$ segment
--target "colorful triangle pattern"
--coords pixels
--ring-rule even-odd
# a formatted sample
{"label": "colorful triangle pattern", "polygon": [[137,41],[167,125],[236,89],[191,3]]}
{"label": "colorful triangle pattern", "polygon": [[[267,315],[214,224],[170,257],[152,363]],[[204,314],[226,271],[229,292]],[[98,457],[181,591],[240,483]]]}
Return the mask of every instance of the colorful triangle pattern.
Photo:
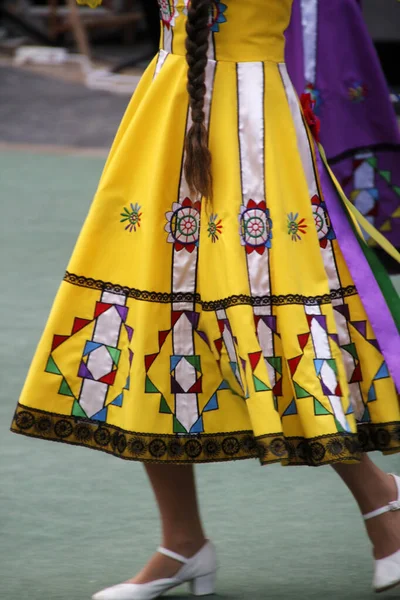
{"label": "colorful triangle pattern", "polygon": [[71,390],[66,380],[63,377],[58,393],[61,395],[66,395],[64,396],[74,397],[74,395]]}
{"label": "colorful triangle pattern", "polygon": [[374,378],[374,381],[386,378],[389,378],[390,376],[388,369],[388,368],[385,362],[383,362],[380,368]]}
{"label": "colorful triangle pattern", "polygon": [[167,402],[163,396],[161,396],[159,411],[160,413],[165,414],[172,414],[172,412]]}
{"label": "colorful triangle pattern", "polygon": [[315,398],[314,399],[314,413],[316,416],[331,415],[333,415],[332,414],[326,407],[322,405],[322,403]]}
{"label": "colorful triangle pattern", "polygon": [[77,400],[74,400],[73,406],[72,409],[72,415],[76,417],[87,418],[87,415]]}
{"label": "colorful triangle pattern", "polygon": [[309,397],[312,395],[302,387],[298,385],[294,380],[293,382],[295,390],[296,397],[299,399]]}
{"label": "colorful triangle pattern", "polygon": [[182,425],[176,417],[174,414],[173,419],[173,432],[176,433],[188,433],[184,426]]}
{"label": "colorful triangle pattern", "polygon": [[111,403],[111,405],[119,407],[122,407],[123,401],[123,393],[120,393]]}
{"label": "colorful triangle pattern", "polygon": [[199,418],[190,429],[190,433],[194,434],[195,433],[203,433],[204,431],[203,419],[201,415]]}
{"label": "colorful triangle pattern", "polygon": [[218,393],[214,393],[210,399],[205,406],[203,410],[203,412],[207,412],[211,411],[216,410],[219,408],[217,394]]}
{"label": "colorful triangle pattern", "polygon": [[62,375],[61,371],[58,368],[54,360],[50,354],[46,367],[45,372],[50,373],[56,374],[58,375]]}
{"label": "colorful triangle pattern", "polygon": [[287,416],[296,415],[298,414],[297,407],[295,399],[292,399],[292,400],[289,405],[284,412],[282,416]]}
{"label": "colorful triangle pattern", "polygon": [[269,391],[271,391],[271,388],[268,386],[262,381],[257,377],[254,374],[253,377],[253,381],[255,389],[256,392]]}

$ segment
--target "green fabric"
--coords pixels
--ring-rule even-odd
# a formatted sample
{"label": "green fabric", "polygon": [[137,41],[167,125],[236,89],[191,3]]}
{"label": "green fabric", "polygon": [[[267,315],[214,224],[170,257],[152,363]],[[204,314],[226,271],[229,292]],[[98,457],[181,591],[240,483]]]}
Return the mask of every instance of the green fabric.
{"label": "green fabric", "polygon": [[353,218],[357,220],[359,226],[363,226],[370,231],[372,236],[376,235],[375,239],[378,243],[381,237],[383,250],[398,261],[400,255],[393,246],[384,238],[380,232],[377,232],[359,211],[349,202],[332,171],[328,164],[326,156],[323,147],[319,144],[319,151],[324,165],[336,185],[338,196],[342,206],[342,209],[358,241],[386,301],[388,307],[396,324],[398,330],[400,333],[400,301],[399,296],[394,287],[386,270],[380,261],[375,252],[365,241],[361,236],[354,223]]}
{"label": "green fabric", "polygon": [[399,332],[400,332],[400,301],[399,296],[386,270],[373,249],[357,236],[360,242],[361,247],[384,297],[395,322]]}

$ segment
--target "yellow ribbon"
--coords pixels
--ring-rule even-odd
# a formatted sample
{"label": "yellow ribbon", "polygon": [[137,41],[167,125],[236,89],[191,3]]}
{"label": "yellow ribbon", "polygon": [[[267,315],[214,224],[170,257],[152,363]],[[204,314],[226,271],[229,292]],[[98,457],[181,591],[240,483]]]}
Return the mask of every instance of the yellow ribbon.
{"label": "yellow ribbon", "polygon": [[318,145],[321,157],[332,179],[336,186],[340,196],[351,217],[355,220],[357,224],[390,256],[400,264],[400,254],[392,244],[374,227],[371,224],[353,204],[348,200],[335,176],[332,171],[328,163],[325,152],[322,146]]}
{"label": "yellow ribbon", "polygon": [[86,5],[90,7],[91,8],[95,8],[102,4],[102,0],[76,0],[78,5]]}

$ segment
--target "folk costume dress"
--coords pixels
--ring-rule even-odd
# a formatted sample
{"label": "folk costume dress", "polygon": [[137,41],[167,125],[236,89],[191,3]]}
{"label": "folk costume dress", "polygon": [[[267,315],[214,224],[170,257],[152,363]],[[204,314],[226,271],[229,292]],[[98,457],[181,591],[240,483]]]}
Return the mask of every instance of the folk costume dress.
{"label": "folk costume dress", "polygon": [[145,73],[122,120],[93,201],[32,364],[11,428],[20,434],[102,450],[128,460],[187,463],[259,458],[262,463],[280,462],[285,465],[315,465],[359,459],[362,452],[377,449],[387,452],[400,451],[400,371],[399,302],[388,278],[363,239],[349,204],[326,166],[324,155],[317,143],[318,123],[307,100],[301,107],[284,62],[285,32],[291,16],[292,0],[230,0],[212,3],[205,106],[213,173],[213,198],[209,203],[190,193],[182,170],[185,134],[190,125],[185,54],[186,3],[164,0],[160,3],[162,22],[161,49]]}
{"label": "folk costume dress", "polygon": [[287,34],[286,59],[290,76],[299,95],[305,91],[310,93],[315,101],[314,110],[321,120],[321,140],[334,173],[348,196],[356,206],[396,247],[400,248],[400,132],[384,75],[364,19],[360,0],[295,0],[291,22]]}

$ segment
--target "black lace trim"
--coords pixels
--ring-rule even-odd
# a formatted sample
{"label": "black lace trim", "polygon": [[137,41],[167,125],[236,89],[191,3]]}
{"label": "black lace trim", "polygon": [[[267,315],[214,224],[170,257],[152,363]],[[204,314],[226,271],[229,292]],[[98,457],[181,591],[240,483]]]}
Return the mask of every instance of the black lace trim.
{"label": "black lace trim", "polygon": [[87,447],[109,453],[124,459],[146,462],[185,463],[214,462],[252,458],[259,458],[262,464],[280,462],[286,465],[304,465],[315,466],[351,460],[360,460],[362,453],[379,450],[383,452],[400,452],[400,422],[380,424],[364,424],[359,426],[358,434],[337,433],[310,439],[295,437],[285,438],[281,433],[255,437],[251,431],[242,431],[225,433],[205,434],[197,436],[142,433],[126,431],[112,425],[51,413],[18,404],[11,428],[13,432],[33,437]]}
{"label": "black lace trim", "polygon": [[341,161],[346,159],[351,158],[355,155],[361,152],[371,152],[400,153],[400,144],[381,143],[379,144],[374,144],[367,146],[363,146],[352,148],[332,157],[328,157],[329,164],[335,164]]}
{"label": "black lace trim", "polygon": [[152,292],[94,279],[67,272],[64,277],[64,281],[77,286],[119,294],[137,300],[166,304],[177,303],[188,303],[199,304],[204,311],[214,311],[238,305],[262,306],[297,305],[304,305],[308,306],[330,304],[334,300],[356,295],[357,291],[354,285],[332,291],[328,294],[316,296],[306,296],[298,294],[260,296],[253,296],[241,294],[213,301],[202,301],[200,294],[186,293],[176,293]]}

